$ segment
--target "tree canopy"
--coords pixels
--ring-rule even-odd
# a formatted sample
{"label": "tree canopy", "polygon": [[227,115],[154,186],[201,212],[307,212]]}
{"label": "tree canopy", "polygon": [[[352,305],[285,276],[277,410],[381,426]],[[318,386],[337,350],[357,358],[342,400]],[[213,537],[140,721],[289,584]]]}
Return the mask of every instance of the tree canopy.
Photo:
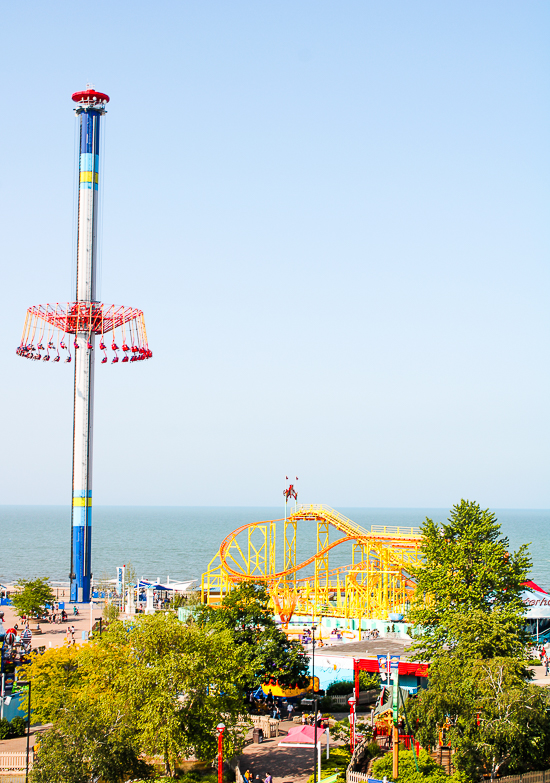
{"label": "tree canopy", "polygon": [[407,702],[407,710],[420,743],[427,748],[437,742],[439,733],[444,727],[455,751],[453,765],[470,779],[479,779],[482,774],[498,774],[544,768],[550,751],[550,699],[547,691],[530,683],[531,674],[527,665],[529,640],[526,632],[522,594],[531,562],[526,545],[511,553],[494,514],[473,502],[463,500],[451,510],[448,524],[438,525],[428,518],[422,527],[424,566],[413,569],[418,587],[410,616],[415,625],[415,642],[413,649],[418,657],[430,662],[429,687]]}
{"label": "tree canopy", "polygon": [[46,604],[51,604],[56,600],[53,592],[50,586],[48,578],[37,578],[33,580],[20,579],[15,585],[20,591],[12,593],[12,603],[20,617],[23,616],[34,618],[41,617],[44,611]]}
{"label": "tree canopy", "polygon": [[[415,600],[409,617],[419,631],[416,638],[415,651],[431,660],[450,649],[461,647],[463,653],[483,653],[482,657],[507,654],[513,648],[516,652],[524,647],[526,640],[521,619],[525,611],[521,596],[523,586],[532,563],[526,545],[520,547],[517,552],[509,553],[509,540],[503,535],[495,515],[488,510],[482,510],[477,503],[463,500],[451,510],[447,524],[439,525],[427,518],[421,529],[423,535],[422,552],[424,561],[422,565],[412,569],[417,585]],[[484,634],[479,633],[480,622],[484,627]],[[472,648],[469,652],[465,648],[466,644]]]}
{"label": "tree canopy", "polygon": [[243,582],[234,589],[223,599],[221,607],[216,609],[204,606],[199,607],[194,613],[197,622],[204,628],[212,627],[218,632],[224,630],[229,633],[236,648],[240,649],[247,662],[248,677],[247,688],[252,689],[272,679],[277,680],[282,686],[307,685],[309,662],[300,643],[288,639],[285,633],[276,626],[272,611],[269,607],[270,598],[266,585],[247,582]]}
{"label": "tree canopy", "polygon": [[550,695],[547,689],[530,684],[525,679],[523,665],[510,657],[464,662],[451,657],[440,659],[430,673],[429,688],[407,702],[408,717],[416,727],[415,736],[425,748],[437,743],[439,731],[446,725],[446,736],[455,750],[453,765],[473,780],[479,779],[480,773],[503,774],[546,768],[550,750]]}
{"label": "tree canopy", "polygon": [[[32,682],[33,709],[36,719],[55,723],[43,750],[43,759],[65,747],[71,755],[74,775],[96,775],[109,782],[121,779],[122,772],[134,775],[139,767],[141,754],[162,756],[167,774],[173,774],[178,759],[192,755],[205,760],[213,759],[217,746],[216,726],[222,719],[225,724],[224,753],[230,756],[241,750],[247,726],[244,703],[244,684],[247,674],[247,663],[242,652],[234,646],[228,632],[183,625],[170,612],[137,617],[126,623],[116,622],[98,639],[83,647],[48,651],[28,665],[28,675]],[[60,771],[59,778],[48,777],[49,783],[65,780]],[[43,765],[38,755],[36,777]],[[40,782],[46,778],[34,777]]]}

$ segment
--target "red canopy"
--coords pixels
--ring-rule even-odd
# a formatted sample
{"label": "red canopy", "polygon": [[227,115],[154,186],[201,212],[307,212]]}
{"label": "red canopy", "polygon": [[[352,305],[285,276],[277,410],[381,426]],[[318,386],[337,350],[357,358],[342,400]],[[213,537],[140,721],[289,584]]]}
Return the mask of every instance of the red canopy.
{"label": "red canopy", "polygon": [[[286,737],[282,738],[278,745],[301,745],[314,747],[315,737],[315,730],[314,726],[304,725],[290,729],[290,730]],[[324,732],[324,729],[317,728],[317,741],[319,742]]]}
{"label": "red canopy", "polygon": [[528,580],[523,583],[523,585],[531,589],[539,592],[549,594],[544,590],[539,586],[531,580]]}

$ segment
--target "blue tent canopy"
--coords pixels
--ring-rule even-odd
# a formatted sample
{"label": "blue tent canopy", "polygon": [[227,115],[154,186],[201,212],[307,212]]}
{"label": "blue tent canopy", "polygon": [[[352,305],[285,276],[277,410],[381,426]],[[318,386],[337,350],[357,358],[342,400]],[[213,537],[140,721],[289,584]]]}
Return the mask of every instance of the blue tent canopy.
{"label": "blue tent canopy", "polygon": [[173,591],[172,587],[165,586],[159,583],[149,582],[145,580],[141,580],[138,585],[139,589],[153,588],[154,590],[167,591]]}

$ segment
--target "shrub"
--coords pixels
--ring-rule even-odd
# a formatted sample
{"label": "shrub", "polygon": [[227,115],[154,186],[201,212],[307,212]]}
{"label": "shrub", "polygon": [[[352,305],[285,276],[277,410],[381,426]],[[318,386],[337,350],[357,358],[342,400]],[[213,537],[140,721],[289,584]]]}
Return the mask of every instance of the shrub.
{"label": "shrub", "polygon": [[25,720],[21,716],[17,716],[13,718],[10,724],[10,737],[20,737],[25,735],[27,725]]}
{"label": "shrub", "polygon": [[5,718],[0,719],[0,740],[3,740],[9,737],[10,727],[9,721]]}
{"label": "shrub", "polygon": [[367,752],[369,758],[376,758],[384,754],[384,752],[380,746],[376,742],[372,741],[366,748]]}
{"label": "shrub", "polygon": [[330,684],[326,690],[327,697],[335,696],[340,695],[348,695],[352,693],[355,684],[351,681],[337,681]]}
{"label": "shrub", "polygon": [[[354,681],[336,681],[330,684],[326,690],[327,697],[342,695],[349,695],[354,691],[355,685]],[[364,671],[360,671],[359,676],[359,687],[360,691],[365,691],[380,688],[380,676],[376,673],[371,673]]]}
{"label": "shrub", "polygon": [[[421,750],[417,760],[419,771],[417,771],[414,759],[414,751],[399,751],[399,783],[443,783],[454,779],[448,777],[443,768],[434,761],[425,750]],[[389,752],[373,763],[372,776],[381,780],[385,775],[389,781],[393,781],[393,754]]]}

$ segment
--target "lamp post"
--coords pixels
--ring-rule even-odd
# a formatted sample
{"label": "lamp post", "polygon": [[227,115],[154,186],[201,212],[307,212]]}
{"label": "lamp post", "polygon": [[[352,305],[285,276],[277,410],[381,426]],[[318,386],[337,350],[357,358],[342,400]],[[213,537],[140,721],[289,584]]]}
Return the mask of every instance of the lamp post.
{"label": "lamp post", "polygon": [[315,636],[316,626],[314,622],[314,618],[312,616],[312,671],[313,693],[315,706],[314,711],[314,783],[317,783],[317,756],[318,754],[317,741],[318,701],[315,692]]}
{"label": "lamp post", "polygon": [[223,783],[223,734],[226,726],[222,723],[217,724],[218,738],[218,783]]}
{"label": "lamp post", "polygon": [[350,747],[351,755],[353,755],[355,748],[355,728],[356,706],[357,701],[354,695],[348,699],[348,703],[350,707]]}
{"label": "lamp post", "polygon": [[26,770],[25,783],[28,783],[29,763],[30,728],[31,704],[31,681],[19,681],[18,685],[22,687],[28,687],[28,705],[27,728],[27,734],[26,757]]}

